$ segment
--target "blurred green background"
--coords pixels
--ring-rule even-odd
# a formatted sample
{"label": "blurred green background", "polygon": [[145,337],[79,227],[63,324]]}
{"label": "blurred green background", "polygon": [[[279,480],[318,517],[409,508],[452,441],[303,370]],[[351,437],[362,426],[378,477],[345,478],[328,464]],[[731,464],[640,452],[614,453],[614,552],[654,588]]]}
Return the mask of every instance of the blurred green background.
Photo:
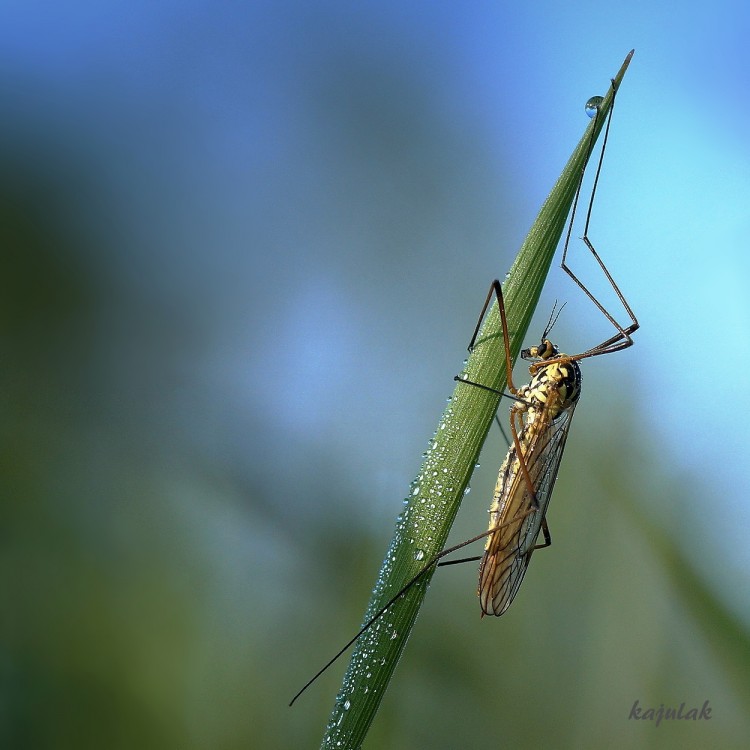
{"label": "blurred green background", "polygon": [[[536,556],[518,598],[506,617],[480,620],[473,565],[440,571],[368,740],[368,747],[745,747],[750,728],[748,437],[748,214],[750,102],[745,57],[749,13],[741,3],[690,3],[680,6],[537,3],[535,9],[503,9],[500,4],[131,2],[2,4],[0,11],[0,246],[2,581],[0,746],[12,748],[282,748],[317,747],[346,663],[338,664],[289,710],[292,694],[356,630],[401,504],[449,393],[490,279],[503,274],[585,125],[583,103],[604,89],[631,47],[637,50],[619,97],[591,235],[642,322],[635,348],[584,367],[584,388],[549,516],[554,545]],[[555,298],[568,303],[555,330],[561,348],[576,352],[603,339],[608,329],[556,267],[529,335],[538,336]],[[506,447],[492,434],[452,537],[457,541],[483,529],[497,469]],[[635,699],[643,706],[712,705],[712,721],[653,723],[627,720]],[[579,246],[572,261],[597,291],[603,287]]]}

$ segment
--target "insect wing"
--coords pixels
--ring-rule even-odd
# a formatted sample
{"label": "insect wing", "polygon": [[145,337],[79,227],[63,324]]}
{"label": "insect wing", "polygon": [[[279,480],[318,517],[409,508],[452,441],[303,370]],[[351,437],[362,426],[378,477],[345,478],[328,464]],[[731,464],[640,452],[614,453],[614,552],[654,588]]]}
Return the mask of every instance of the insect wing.
{"label": "insect wing", "polygon": [[575,408],[575,402],[554,421],[550,420],[549,409],[542,410],[536,418],[528,422],[518,436],[534,491],[530,490],[516,454],[515,445],[511,447],[501,470],[492,510],[491,523],[497,526],[497,531],[489,537],[480,568],[479,594],[482,611],[486,614],[500,616],[508,609],[521,585],[546,514]]}

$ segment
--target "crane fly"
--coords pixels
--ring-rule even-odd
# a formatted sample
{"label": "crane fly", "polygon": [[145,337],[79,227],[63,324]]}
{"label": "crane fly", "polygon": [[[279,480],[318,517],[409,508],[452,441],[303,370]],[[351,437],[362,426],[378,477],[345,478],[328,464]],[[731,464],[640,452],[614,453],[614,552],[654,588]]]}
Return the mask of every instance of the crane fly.
{"label": "crane fly", "polygon": [[[551,537],[546,520],[546,512],[555,482],[573,415],[581,390],[581,374],[578,362],[563,355],[547,337],[556,319],[554,308],[539,345],[523,350],[520,357],[534,362],[530,369],[532,380],[518,389],[513,385],[512,368],[508,367],[508,389],[515,400],[510,409],[511,444],[499,472],[490,509],[490,519],[485,551],[480,564],[478,592],[482,614],[500,616],[508,609],[520,587],[533,551],[551,545]],[[491,286],[470,349],[473,348],[481,321],[493,295],[497,296],[508,365],[510,349],[504,305],[500,283],[496,279]],[[545,542],[537,543],[541,532]],[[459,378],[460,382],[478,385]]]}
{"label": "crane fly", "polygon": [[[492,282],[469,346],[470,352],[474,348],[483,318],[494,296],[499,307],[505,352],[508,391],[515,400],[510,409],[510,426],[512,441],[499,473],[490,510],[490,520],[484,554],[480,564],[478,592],[482,614],[501,616],[508,608],[519,590],[534,550],[550,546],[551,540],[546,515],[575,409],[581,393],[580,360],[621,350],[633,344],[632,335],[640,326],[630,306],[588,237],[591,216],[608,137],[616,92],[613,81],[613,97],[588,207],[582,239],[610,284],[630,319],[629,323],[623,328],[567,265],[567,256],[584,174],[582,170],[572,208],[564,246],[561,267],[616,329],[615,335],[581,353],[569,355],[560,352],[548,337],[557,317],[554,309],[538,345],[522,350],[521,358],[532,362],[529,369],[532,381],[518,389],[514,386],[512,376],[513,365],[502,289],[498,279]],[[599,98],[592,98],[586,105],[587,111],[598,108]],[[457,377],[458,381],[490,390],[494,389]],[[537,542],[541,532],[544,542]]]}
{"label": "crane fly", "polygon": [[[415,583],[434,567],[481,559],[478,592],[482,614],[499,616],[506,612],[521,586],[533,552],[552,543],[546,515],[573,417],[581,392],[581,360],[622,350],[633,344],[632,335],[640,326],[630,306],[588,237],[591,215],[609,133],[616,89],[612,79],[613,96],[587,210],[582,240],[595,260],[629,317],[629,322],[622,326],[567,265],[567,256],[585,171],[593,146],[593,135],[576,190],[565,239],[561,267],[615,329],[615,333],[604,341],[580,353],[571,355],[560,352],[548,337],[559,313],[553,310],[539,344],[523,350],[520,358],[530,361],[530,383],[516,388],[512,376],[513,364],[502,288],[498,279],[492,282],[469,346],[470,353],[475,347],[483,319],[494,298],[499,308],[506,365],[508,394],[456,375],[457,382],[487,390],[512,399],[509,422],[512,439],[499,473],[490,510],[489,528],[475,537],[443,550],[431,558],[360,630],[293,698],[290,705]],[[483,556],[444,561],[444,557],[472,543],[487,538]],[[586,111],[598,117],[600,97],[593,97],[586,105]]]}

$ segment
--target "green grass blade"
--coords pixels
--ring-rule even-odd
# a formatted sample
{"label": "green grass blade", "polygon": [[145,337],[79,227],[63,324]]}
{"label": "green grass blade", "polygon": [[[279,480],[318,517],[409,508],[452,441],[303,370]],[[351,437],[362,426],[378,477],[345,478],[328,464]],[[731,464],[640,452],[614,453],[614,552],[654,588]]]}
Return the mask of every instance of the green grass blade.
{"label": "green grass blade", "polygon": [[[459,383],[434,435],[418,476],[414,481],[404,511],[398,516],[395,532],[381,568],[363,622],[367,622],[431,558],[443,548],[501,398],[493,393]],[[357,642],[322,741],[323,748],[359,748],[375,715],[412,628],[432,573],[428,573],[386,612]],[[596,140],[612,104],[613,93],[610,87],[600,106],[599,115],[591,121],[539,213],[514,262],[503,286],[513,358],[517,357],[564,227],[592,141]],[[471,380],[502,390],[506,384],[505,361],[498,312],[495,305],[487,317],[479,341],[468,361],[464,374]],[[630,61],[631,51],[614,80],[618,88]]]}

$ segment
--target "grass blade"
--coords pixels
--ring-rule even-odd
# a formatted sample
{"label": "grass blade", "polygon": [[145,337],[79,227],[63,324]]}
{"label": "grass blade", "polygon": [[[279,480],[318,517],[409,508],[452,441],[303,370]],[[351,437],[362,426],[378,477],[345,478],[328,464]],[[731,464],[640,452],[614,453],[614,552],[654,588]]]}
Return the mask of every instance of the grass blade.
{"label": "grass blade", "polygon": [[[440,419],[419,474],[413,483],[407,504],[397,520],[395,532],[381,568],[363,622],[367,622],[423,565],[443,548],[497,408],[500,396],[458,383],[447,408]],[[321,746],[325,748],[359,748],[376,713],[416,618],[432,574],[430,571],[386,612],[356,643]],[[612,103],[613,92],[610,87],[600,106],[599,114],[589,125],[540,211],[515,260],[503,286],[513,358],[517,357],[561,236],[591,144],[598,136]],[[498,311],[495,305],[486,318],[479,341],[492,340],[492,346],[476,345],[464,371],[469,379],[502,390],[507,382]],[[630,61],[631,51],[614,80],[618,88]]]}

